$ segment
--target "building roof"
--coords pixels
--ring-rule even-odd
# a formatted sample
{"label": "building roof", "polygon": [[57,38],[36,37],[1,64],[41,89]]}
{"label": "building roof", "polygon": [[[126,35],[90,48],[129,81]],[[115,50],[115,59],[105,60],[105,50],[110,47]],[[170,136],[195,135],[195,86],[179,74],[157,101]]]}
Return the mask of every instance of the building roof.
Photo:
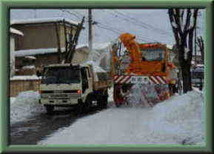
{"label": "building roof", "polygon": [[35,24],[48,23],[61,22],[65,21],[65,22],[70,24],[73,25],[77,26],[79,23],[75,21],[69,19],[61,18],[63,17],[59,17],[55,18],[37,18],[29,19],[15,20],[11,20],[10,24],[12,25],[16,25],[31,24]]}
{"label": "building roof", "polygon": [[20,31],[14,28],[10,28],[10,33],[13,34],[23,36],[25,35]]}

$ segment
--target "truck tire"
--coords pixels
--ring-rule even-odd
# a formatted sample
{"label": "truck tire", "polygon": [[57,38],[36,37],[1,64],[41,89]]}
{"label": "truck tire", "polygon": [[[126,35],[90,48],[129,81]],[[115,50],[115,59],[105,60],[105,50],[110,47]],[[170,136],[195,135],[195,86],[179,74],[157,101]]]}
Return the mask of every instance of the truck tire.
{"label": "truck tire", "polygon": [[98,101],[98,106],[100,109],[104,109],[107,108],[108,102],[108,96],[104,95],[105,96],[101,96]]}
{"label": "truck tire", "polygon": [[52,105],[45,105],[46,110],[47,114],[52,114],[54,110],[54,106]]}
{"label": "truck tire", "polygon": [[92,103],[93,100],[91,96],[88,96],[86,99],[85,103],[84,104],[84,112],[88,113],[91,109]]}
{"label": "truck tire", "polygon": [[75,115],[79,115],[83,113],[84,111],[84,107],[83,109],[84,105],[83,107],[84,103],[83,105],[82,101],[79,101],[77,105],[76,105],[74,109],[74,113]]}

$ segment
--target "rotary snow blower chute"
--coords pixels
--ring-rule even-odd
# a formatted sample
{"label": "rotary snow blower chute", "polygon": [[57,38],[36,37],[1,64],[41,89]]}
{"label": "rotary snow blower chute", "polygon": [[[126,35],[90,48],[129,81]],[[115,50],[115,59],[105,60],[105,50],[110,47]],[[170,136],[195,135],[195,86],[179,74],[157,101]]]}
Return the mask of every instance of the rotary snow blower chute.
{"label": "rotary snow blower chute", "polygon": [[166,45],[158,43],[154,43],[140,44],[135,41],[135,36],[129,33],[121,34],[117,42],[112,47],[111,55],[112,57],[111,73],[114,85],[114,91],[113,93],[114,101],[117,107],[123,104],[141,104],[145,105],[152,106],[157,103],[167,99],[175,92],[175,87],[177,80],[177,74],[175,65],[171,62],[169,62],[169,51],[166,46]]}

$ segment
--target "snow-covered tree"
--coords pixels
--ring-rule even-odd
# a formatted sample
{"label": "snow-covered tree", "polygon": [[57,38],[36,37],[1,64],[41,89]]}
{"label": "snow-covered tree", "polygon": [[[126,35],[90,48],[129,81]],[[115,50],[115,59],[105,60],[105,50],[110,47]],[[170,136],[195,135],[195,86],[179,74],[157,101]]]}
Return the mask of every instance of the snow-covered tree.
{"label": "snow-covered tree", "polygon": [[193,34],[196,27],[198,9],[186,9],[172,8],[168,10],[169,16],[170,21],[176,43],[176,47],[178,51],[178,59],[180,64],[183,82],[183,92],[185,93],[192,90],[191,81],[191,74],[190,70],[192,58],[193,48]]}

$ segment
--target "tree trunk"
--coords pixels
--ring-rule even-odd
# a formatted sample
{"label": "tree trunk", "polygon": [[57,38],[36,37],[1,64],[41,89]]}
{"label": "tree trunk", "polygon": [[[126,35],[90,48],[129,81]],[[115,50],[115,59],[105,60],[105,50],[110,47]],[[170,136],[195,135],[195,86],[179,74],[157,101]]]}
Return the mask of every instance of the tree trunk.
{"label": "tree trunk", "polygon": [[186,64],[184,64],[182,68],[181,66],[182,73],[183,83],[183,92],[186,93],[187,93],[187,92],[192,90],[191,82],[191,78],[190,65]]}

